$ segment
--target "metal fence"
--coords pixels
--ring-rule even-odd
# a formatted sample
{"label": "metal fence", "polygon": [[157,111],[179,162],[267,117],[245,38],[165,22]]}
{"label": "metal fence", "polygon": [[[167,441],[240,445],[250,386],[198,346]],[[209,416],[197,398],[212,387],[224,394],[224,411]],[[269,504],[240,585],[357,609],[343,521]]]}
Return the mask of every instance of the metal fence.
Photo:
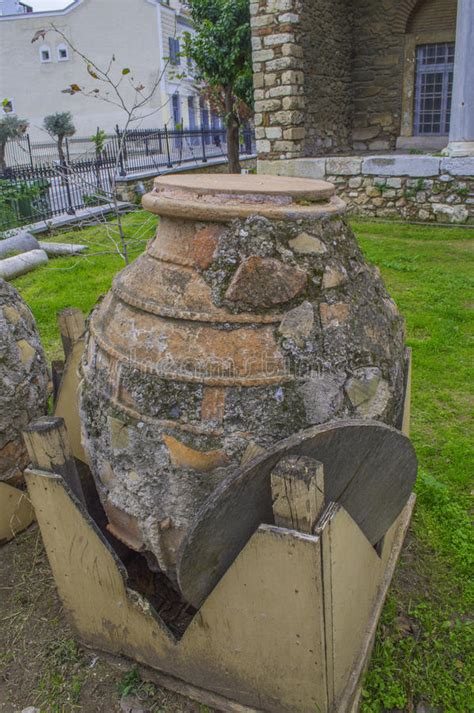
{"label": "metal fence", "polygon": [[[7,166],[0,178],[0,231],[65,214],[74,214],[81,209],[110,202],[116,180],[127,176],[149,172],[159,174],[187,164],[201,164],[213,159],[227,157],[226,133],[224,129],[178,130],[170,131],[166,129],[132,130],[123,133],[117,126],[115,134],[106,138],[99,152],[91,139],[67,139],[64,144],[65,161],[61,162],[56,144],[41,144],[31,142],[28,136],[7,144],[6,159]],[[240,156],[252,155],[255,151],[254,133],[249,127],[241,131]]]}
{"label": "metal fence", "polygon": [[[188,162],[204,162],[210,158],[225,157],[227,153],[226,133],[224,128],[187,130],[149,129],[134,129],[124,132],[117,125],[115,133],[104,138],[103,149],[99,154],[92,138],[79,137],[65,138],[63,147],[67,163],[70,166],[99,158],[112,162],[120,163],[119,169],[122,176],[139,171],[169,168]],[[60,157],[57,145],[53,142],[44,143],[32,141],[27,134],[17,139],[7,142],[5,156],[7,171],[13,174],[19,169],[34,169],[48,164],[55,165],[60,163]],[[251,127],[245,127],[241,133],[241,154],[252,154],[255,150],[255,140]]]}

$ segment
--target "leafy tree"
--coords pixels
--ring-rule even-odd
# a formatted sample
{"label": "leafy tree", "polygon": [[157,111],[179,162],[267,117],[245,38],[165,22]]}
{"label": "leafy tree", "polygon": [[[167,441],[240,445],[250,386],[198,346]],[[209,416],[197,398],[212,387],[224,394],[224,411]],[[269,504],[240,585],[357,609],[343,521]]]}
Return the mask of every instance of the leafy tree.
{"label": "leafy tree", "polygon": [[196,79],[205,83],[213,93],[220,94],[222,98],[227,135],[229,166],[229,173],[240,173],[239,150],[239,132],[240,122],[239,105],[243,102],[250,107],[253,100],[252,83],[251,39],[249,0],[187,0],[187,4],[196,33],[185,33],[184,52],[196,65]]}
{"label": "leafy tree", "polygon": [[64,139],[74,135],[76,131],[73,121],[71,112],[58,112],[44,118],[44,127],[51,137],[56,140],[61,165],[66,165],[66,159],[63,147]]}
{"label": "leafy tree", "polygon": [[0,121],[0,173],[4,173],[6,169],[5,156],[5,151],[7,142],[18,138],[23,134],[24,134],[28,127],[28,122],[25,120],[12,115],[5,115]]}

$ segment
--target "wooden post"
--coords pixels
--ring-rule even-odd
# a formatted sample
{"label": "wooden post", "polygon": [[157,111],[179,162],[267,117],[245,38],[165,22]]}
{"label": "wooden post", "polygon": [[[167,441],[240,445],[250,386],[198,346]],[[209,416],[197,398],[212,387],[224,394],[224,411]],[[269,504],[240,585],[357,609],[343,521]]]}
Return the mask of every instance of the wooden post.
{"label": "wooden post", "polygon": [[62,476],[76,497],[85,505],[85,500],[82,486],[71,450],[63,418],[51,416],[45,416],[30,423],[23,431],[23,436],[33,468],[51,472]]}
{"label": "wooden post", "polygon": [[83,335],[85,331],[85,319],[83,313],[78,308],[66,308],[57,313],[57,319],[62,341],[65,358],[67,359],[71,352],[74,345]]}
{"label": "wooden post", "polygon": [[279,461],[271,475],[271,484],[274,516],[276,526],[297,530],[311,535],[324,504],[324,469],[321,463],[309,457],[303,456],[287,456]]}
{"label": "wooden post", "polygon": [[53,389],[53,403],[56,404],[58,396],[61,383],[64,373],[65,364],[63,360],[53,360],[51,364],[51,368]]}

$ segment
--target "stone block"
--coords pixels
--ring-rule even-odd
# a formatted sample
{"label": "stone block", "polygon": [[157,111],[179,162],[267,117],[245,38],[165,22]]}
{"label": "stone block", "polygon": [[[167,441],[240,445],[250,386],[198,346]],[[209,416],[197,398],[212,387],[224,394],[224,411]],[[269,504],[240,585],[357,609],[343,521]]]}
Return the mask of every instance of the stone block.
{"label": "stone block", "polygon": [[256,62],[265,62],[274,58],[274,50],[270,49],[264,49],[262,50],[258,50],[253,52],[253,60]]}
{"label": "stone block", "polygon": [[386,184],[389,188],[392,188],[397,189],[401,188],[402,182],[400,178],[395,177],[391,177],[387,179]]}
{"label": "stone block", "polygon": [[441,160],[441,171],[455,176],[474,176],[474,157],[465,157],[463,158],[445,158]]}
{"label": "stone block", "polygon": [[304,113],[297,111],[279,111],[270,116],[270,123],[273,125],[290,126],[301,126],[304,122]]}
{"label": "stone block", "polygon": [[283,56],[286,57],[288,56],[298,58],[302,58],[304,53],[303,48],[299,45],[291,43],[282,46],[281,51]]}
{"label": "stone block", "polygon": [[295,24],[299,23],[300,19],[300,17],[298,14],[289,12],[291,13],[286,13],[279,15],[278,20],[279,23],[283,24]]}
{"label": "stone block", "polygon": [[326,159],[322,158],[294,158],[294,159],[283,161],[258,161],[258,174],[291,176],[315,179],[321,179],[326,177],[325,167]]}
{"label": "stone block", "polygon": [[362,160],[360,158],[350,157],[331,157],[327,159],[326,168],[328,174],[339,175],[355,175],[361,173]]}
{"label": "stone block", "polygon": [[305,138],[305,127],[297,127],[295,128],[285,129],[283,132],[283,138],[286,140],[301,140]]}
{"label": "stone block", "polygon": [[356,189],[361,187],[363,181],[362,177],[358,176],[349,179],[348,184],[349,188],[353,188]]}
{"label": "stone block", "polygon": [[258,154],[262,154],[269,153],[271,150],[271,143],[269,140],[263,139],[259,139],[261,140],[257,140],[257,150]]}
{"label": "stone block", "polygon": [[295,86],[289,85],[281,85],[279,86],[275,86],[267,90],[267,96],[272,97],[276,97],[295,96],[299,94],[300,88]]}
{"label": "stone block", "polygon": [[437,218],[440,222],[461,223],[465,223],[469,217],[469,211],[464,205],[457,205],[433,204],[433,211]]}
{"label": "stone block", "polygon": [[253,36],[251,40],[252,50],[254,51],[262,49],[262,41],[260,37],[256,36]]}
{"label": "stone block", "polygon": [[268,112],[278,111],[281,107],[281,99],[267,99],[265,100],[260,100],[255,102],[255,111],[259,112],[270,111]]}
{"label": "stone block", "polygon": [[282,107],[284,110],[299,109],[304,109],[305,105],[305,100],[304,96],[287,96],[282,98]]}
{"label": "stone block", "polygon": [[277,33],[264,37],[264,46],[268,47],[290,43],[295,41],[294,35],[289,33]]}
{"label": "stone block", "polygon": [[390,176],[410,176],[415,177],[436,176],[439,174],[440,162],[440,158],[432,156],[421,156],[399,155],[397,156],[375,156],[364,159],[362,163],[362,173],[369,175]]}
{"label": "stone block", "polygon": [[265,135],[266,138],[271,139],[281,139],[282,137],[282,128],[280,127],[268,127],[264,129]]}
{"label": "stone block", "polygon": [[257,15],[251,15],[251,26],[256,28],[261,27],[265,27],[271,25],[275,18],[270,15],[265,15],[259,14]]}
{"label": "stone block", "polygon": [[282,73],[282,77],[281,78],[282,84],[297,85],[302,85],[304,81],[304,75],[302,71],[289,70]]}
{"label": "stone block", "polygon": [[372,125],[374,126],[358,128],[354,128],[352,132],[352,136],[354,140],[366,141],[375,138],[380,132],[380,126],[376,125]]}
{"label": "stone block", "polygon": [[275,71],[276,72],[283,71],[291,69],[300,69],[300,63],[298,59],[294,57],[288,56],[284,56],[268,61],[266,68],[267,71],[271,72]]}
{"label": "stone block", "polygon": [[272,73],[264,73],[264,83],[265,87],[275,87],[277,82],[277,75]]}

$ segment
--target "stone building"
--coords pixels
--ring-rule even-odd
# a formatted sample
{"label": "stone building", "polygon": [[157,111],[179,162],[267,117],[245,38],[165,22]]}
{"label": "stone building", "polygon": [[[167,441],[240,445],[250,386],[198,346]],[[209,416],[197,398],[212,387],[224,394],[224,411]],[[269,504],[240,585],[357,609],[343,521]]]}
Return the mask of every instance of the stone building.
{"label": "stone building", "polygon": [[[254,0],[251,4],[257,142],[260,172],[327,177],[352,176],[352,187],[345,183],[344,188],[357,193],[357,178],[369,176],[437,180],[447,175],[449,180],[440,182],[442,194],[451,181],[464,211],[457,210],[458,223],[474,218],[472,188],[474,162],[474,0]],[[424,206],[417,205],[434,219],[451,217]],[[349,163],[321,157],[359,156],[361,160],[348,159]],[[391,190],[411,191],[414,186],[402,182]],[[415,153],[430,152],[435,155],[418,159]],[[450,157],[444,160],[437,155],[443,150]],[[366,158],[372,160],[367,165],[368,173],[363,169]],[[459,186],[458,176],[469,179]],[[402,217],[421,217],[415,212]],[[451,157],[463,157],[460,164]],[[343,166],[342,173],[332,169]],[[377,166],[384,168],[379,176]]]}

